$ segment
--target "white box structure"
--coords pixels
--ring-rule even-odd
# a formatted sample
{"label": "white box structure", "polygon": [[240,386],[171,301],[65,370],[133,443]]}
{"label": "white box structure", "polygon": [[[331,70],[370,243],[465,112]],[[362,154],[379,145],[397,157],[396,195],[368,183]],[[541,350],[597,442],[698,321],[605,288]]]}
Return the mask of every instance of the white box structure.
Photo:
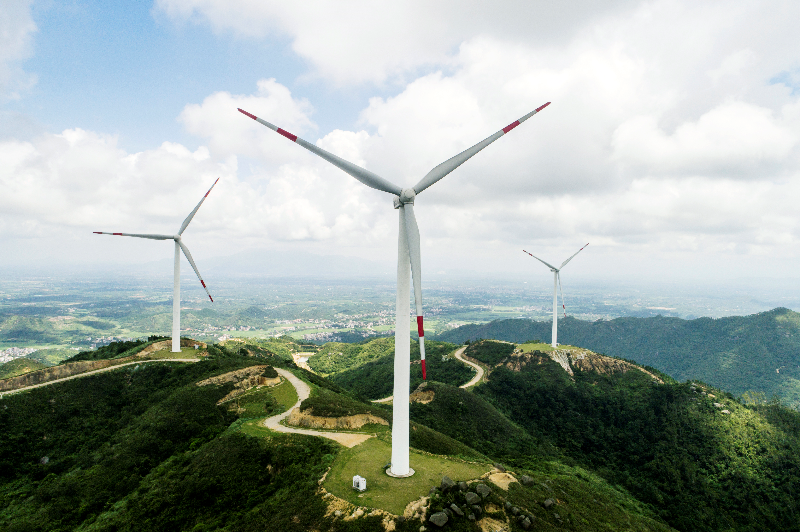
{"label": "white box structure", "polygon": [[358,475],[357,475],[353,477],[353,489],[355,489],[362,492],[366,490],[366,479]]}

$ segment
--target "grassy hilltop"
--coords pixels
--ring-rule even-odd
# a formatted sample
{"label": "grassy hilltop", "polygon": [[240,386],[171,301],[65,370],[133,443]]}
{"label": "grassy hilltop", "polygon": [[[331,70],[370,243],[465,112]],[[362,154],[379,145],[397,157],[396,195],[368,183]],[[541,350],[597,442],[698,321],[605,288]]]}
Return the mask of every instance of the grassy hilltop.
{"label": "grassy hilltop", "polygon": [[[317,361],[329,368],[333,381],[295,367],[290,356],[307,348],[287,339],[209,345],[201,354],[202,361],[191,364],[150,362],[0,398],[0,530],[289,530],[383,530],[388,518],[398,532],[438,529],[426,518],[452,504],[463,505],[465,496],[460,490],[431,491],[423,512],[413,511],[404,520],[374,511],[370,505],[397,515],[400,509],[379,473],[370,472],[371,486],[363,499],[346,489],[350,467],[379,469],[390,440],[389,427],[369,425],[377,437],[351,449],[319,437],[277,433],[257,425],[258,420],[286,409],[297,399],[289,383],[235,392],[231,382],[197,386],[208,378],[266,364],[265,377],[276,375],[269,366],[290,370],[310,385],[313,393],[300,409],[333,417],[366,413],[391,421],[391,408],[376,406],[360,398],[367,391],[380,392],[386,379],[386,339],[365,343],[346,352],[341,345],[324,346]],[[482,516],[517,531],[527,516],[535,530],[671,530],[692,531],[799,530],[800,512],[795,495],[800,491],[800,414],[777,404],[749,404],[700,382],[680,383],[656,370],[569,346],[555,353],[542,344],[514,344],[487,341],[472,343],[465,354],[487,369],[486,381],[468,391],[459,387],[473,372],[449,355],[456,345],[430,342],[430,381],[419,389],[411,406],[411,444],[426,476],[408,484],[407,501],[429,494],[439,462],[454,457],[483,465],[501,461],[511,474],[481,480],[492,492],[481,504]],[[443,530],[478,531],[477,525],[463,517],[453,517]],[[116,357],[129,351],[123,344],[92,355]],[[318,480],[332,467],[323,486],[344,499],[324,497]]]}

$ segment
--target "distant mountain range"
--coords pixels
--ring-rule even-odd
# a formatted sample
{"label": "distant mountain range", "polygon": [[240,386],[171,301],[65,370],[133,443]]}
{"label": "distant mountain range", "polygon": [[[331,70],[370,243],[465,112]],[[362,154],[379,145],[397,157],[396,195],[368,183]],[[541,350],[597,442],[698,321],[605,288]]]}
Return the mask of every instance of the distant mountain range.
{"label": "distant mountain range", "polygon": [[[649,318],[619,318],[610,320],[584,321],[568,317],[558,322],[558,338],[565,344],[578,346],[609,355],[628,359],[660,370],[680,381],[697,379],[739,395],[748,392],[759,392],[767,400],[777,397],[794,408],[800,407],[800,314],[785,308],[776,309],[752,315],[721,318],[701,318],[689,320],[660,316]],[[531,340],[550,341],[552,322],[512,318],[479,325],[467,325],[438,334],[435,339],[460,344],[468,340],[495,339],[519,343]]]}

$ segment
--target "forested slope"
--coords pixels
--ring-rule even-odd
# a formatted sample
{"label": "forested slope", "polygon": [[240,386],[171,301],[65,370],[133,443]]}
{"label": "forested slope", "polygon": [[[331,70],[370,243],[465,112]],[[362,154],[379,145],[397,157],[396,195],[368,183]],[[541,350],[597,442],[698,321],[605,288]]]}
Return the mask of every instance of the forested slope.
{"label": "forested slope", "polygon": [[[748,391],[762,392],[768,400],[775,394],[794,407],[800,406],[800,314],[784,308],[778,308],[771,311],[752,315],[714,319],[704,318],[689,320],[668,317],[640,318],[621,318],[591,322],[568,318],[558,321],[560,343],[581,346],[594,351],[628,359],[659,369],[679,380],[699,379],[738,395]],[[442,333],[436,339],[456,343],[482,338],[521,342],[536,339],[550,341],[552,323],[515,319],[497,321],[481,325],[467,325]]]}

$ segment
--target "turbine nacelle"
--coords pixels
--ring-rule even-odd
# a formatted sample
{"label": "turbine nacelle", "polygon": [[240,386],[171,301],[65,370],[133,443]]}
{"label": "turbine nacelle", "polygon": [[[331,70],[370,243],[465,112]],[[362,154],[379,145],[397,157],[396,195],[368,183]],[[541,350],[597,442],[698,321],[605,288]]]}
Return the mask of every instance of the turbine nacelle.
{"label": "turbine nacelle", "polygon": [[394,208],[397,209],[404,205],[413,205],[416,197],[416,192],[411,188],[403,189],[400,196],[396,196],[393,200]]}

